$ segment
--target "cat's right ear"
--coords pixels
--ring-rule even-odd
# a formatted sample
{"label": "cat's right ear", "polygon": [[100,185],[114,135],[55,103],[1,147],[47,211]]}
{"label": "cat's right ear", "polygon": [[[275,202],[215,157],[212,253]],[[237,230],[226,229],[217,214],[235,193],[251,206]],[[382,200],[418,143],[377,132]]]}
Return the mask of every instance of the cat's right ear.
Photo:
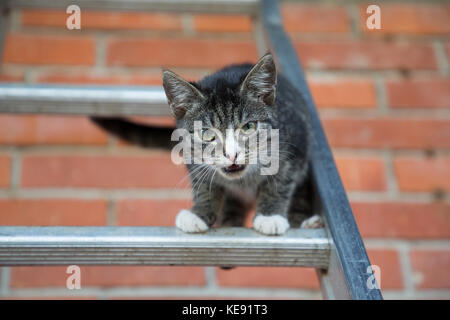
{"label": "cat's right ear", "polygon": [[171,110],[176,119],[180,119],[183,118],[188,109],[197,104],[201,103],[205,99],[202,93],[196,88],[191,84],[180,77],[173,72],[169,70],[163,70],[163,85],[168,102]]}

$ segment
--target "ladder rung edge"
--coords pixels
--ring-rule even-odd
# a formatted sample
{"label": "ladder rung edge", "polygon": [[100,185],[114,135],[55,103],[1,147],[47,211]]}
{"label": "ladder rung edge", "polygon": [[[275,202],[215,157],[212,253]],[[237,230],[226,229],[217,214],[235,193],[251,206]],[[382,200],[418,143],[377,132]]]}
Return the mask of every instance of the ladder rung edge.
{"label": "ladder rung edge", "polygon": [[203,234],[186,234],[172,227],[24,227],[9,226],[0,228],[0,265],[66,265],[70,264],[109,265],[133,264],[152,265],[205,265],[298,266],[320,268],[327,268],[329,260],[330,244],[324,229],[292,229],[282,236],[264,236],[249,228],[221,228],[213,229]]}
{"label": "ladder rung edge", "polygon": [[97,115],[141,115],[164,116],[170,115],[164,90],[161,86],[103,86],[99,85],[95,86],[59,85],[33,85],[4,83],[0,85],[0,112],[13,113],[56,114]]}
{"label": "ladder rung edge", "polygon": [[66,9],[69,5],[76,4],[82,9],[107,10],[144,11],[160,11],[179,12],[183,13],[188,12],[197,12],[229,14],[242,13],[253,14],[257,12],[258,4],[258,0],[166,0],[78,0],[75,2],[71,0],[7,0],[7,5],[13,8],[26,8],[35,9],[39,8]]}

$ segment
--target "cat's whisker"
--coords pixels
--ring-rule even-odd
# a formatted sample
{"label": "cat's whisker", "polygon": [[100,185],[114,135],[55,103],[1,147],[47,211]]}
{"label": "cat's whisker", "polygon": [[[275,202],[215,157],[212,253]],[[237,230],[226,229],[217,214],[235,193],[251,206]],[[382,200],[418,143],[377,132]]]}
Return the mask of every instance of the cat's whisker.
{"label": "cat's whisker", "polygon": [[201,185],[200,184],[200,181],[203,175],[208,171],[208,167],[206,166],[205,166],[192,177],[192,189],[195,193],[197,186]]}
{"label": "cat's whisker", "polygon": [[179,188],[184,181],[196,172],[201,169],[204,165],[205,164],[200,164],[199,166],[195,168],[191,171],[187,170],[188,172],[175,186],[175,188]]}
{"label": "cat's whisker", "polygon": [[198,191],[204,180],[208,175],[210,171],[211,168],[207,166],[201,175],[195,188],[196,188],[196,191]]}
{"label": "cat's whisker", "polygon": [[197,182],[199,177],[207,170],[207,166],[201,166],[198,170],[194,170],[196,171],[190,175],[192,188],[196,183]]}
{"label": "cat's whisker", "polygon": [[213,181],[214,178],[216,173],[217,173],[217,169],[214,169],[214,172],[211,178],[209,186],[209,191],[211,194],[211,189]]}

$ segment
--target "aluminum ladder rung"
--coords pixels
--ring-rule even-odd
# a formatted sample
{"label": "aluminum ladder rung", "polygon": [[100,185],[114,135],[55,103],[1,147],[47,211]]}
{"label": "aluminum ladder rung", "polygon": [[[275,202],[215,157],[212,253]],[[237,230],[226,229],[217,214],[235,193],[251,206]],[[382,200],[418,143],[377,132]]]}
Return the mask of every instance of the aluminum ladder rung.
{"label": "aluminum ladder rung", "polygon": [[291,229],[282,237],[268,236],[262,235],[250,228],[224,228],[212,229],[203,234],[186,234],[172,227],[13,227],[0,227],[0,265],[8,266],[19,265],[152,265],[197,265],[220,266],[278,266],[327,268],[329,263],[330,243],[325,231],[321,229]]}
{"label": "aluminum ladder rung", "polygon": [[0,113],[33,113],[85,115],[140,115],[163,116],[170,115],[165,94],[163,88],[159,86],[98,86],[38,85],[16,84],[0,83]]}
{"label": "aluminum ladder rung", "polygon": [[11,8],[23,9],[30,8],[64,9],[71,5],[75,4],[84,9],[107,10],[147,11],[189,12],[194,12],[229,14],[243,13],[244,14],[252,14],[257,13],[259,0],[79,0],[75,1],[71,0],[6,0],[8,6]]}

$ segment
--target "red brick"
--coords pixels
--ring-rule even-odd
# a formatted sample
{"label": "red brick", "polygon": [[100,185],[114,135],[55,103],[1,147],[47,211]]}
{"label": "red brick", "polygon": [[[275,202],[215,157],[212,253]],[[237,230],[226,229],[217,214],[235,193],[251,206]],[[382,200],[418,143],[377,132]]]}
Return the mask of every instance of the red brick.
{"label": "red brick", "polygon": [[381,14],[381,29],[377,30],[369,30],[366,26],[366,21],[369,16],[366,12],[367,5],[360,6],[360,28],[370,34],[408,34],[427,35],[431,34],[440,35],[446,35],[450,33],[450,6],[442,4],[388,4],[384,3],[380,4]]}
{"label": "red brick", "polygon": [[376,104],[376,98],[374,85],[372,81],[360,80],[340,80],[336,81],[332,81],[310,82],[310,89],[317,107],[324,108],[374,108]]}
{"label": "red brick", "polygon": [[380,269],[381,283],[379,283],[381,290],[386,289],[403,289],[403,283],[401,270],[399,258],[397,251],[388,249],[369,249],[367,251],[370,261],[372,265],[377,265]]}
{"label": "red brick", "polygon": [[450,191],[450,157],[438,157],[425,159],[423,158],[403,157],[394,158],[394,167],[399,189],[403,191],[432,191],[439,190]]}
{"label": "red brick", "polygon": [[409,203],[393,202],[352,202],[351,205],[360,231],[363,237],[386,238],[423,239],[437,239],[442,238],[446,239],[450,238],[450,204],[446,203],[427,203],[413,202]]}
{"label": "red brick", "polygon": [[398,43],[390,43],[379,41],[365,41],[361,42],[349,41],[345,41],[307,42],[303,41],[294,44],[304,66],[308,68],[329,69],[436,69],[437,66],[432,46],[428,44]]}
{"label": "red brick", "polygon": [[106,224],[106,202],[103,200],[84,200],[62,199],[0,199],[0,225],[15,225],[52,226],[64,225],[65,226],[90,226],[88,225],[100,226]]}
{"label": "red brick", "polygon": [[229,270],[217,269],[217,281],[220,286],[229,287],[266,287],[275,288],[318,289],[319,287],[318,281],[315,270],[310,268],[299,268],[277,267],[239,267]]}
{"label": "red brick", "polygon": [[[154,13],[132,12],[112,12],[90,11],[83,10],[81,16],[81,30],[90,29],[116,29],[120,30],[127,29],[164,30],[177,31],[181,31],[181,19],[179,15],[175,14]],[[21,24],[27,26],[37,26],[58,27],[65,30],[68,14],[61,10],[24,10],[22,13]]]}
{"label": "red brick", "polygon": [[0,82],[23,82],[24,80],[23,74],[16,74],[18,73],[11,74],[13,73],[9,74],[4,73],[0,75]]}
{"label": "red brick", "polygon": [[194,28],[198,31],[213,32],[250,32],[252,29],[252,25],[250,17],[242,15],[218,15],[198,14],[193,17]]}
{"label": "red brick", "polygon": [[188,200],[148,200],[129,199],[125,200],[118,201],[116,212],[117,212],[117,224],[123,226],[174,226],[175,218],[178,212],[182,209],[190,208],[192,205],[192,201]]}
{"label": "red brick", "polygon": [[77,36],[52,36],[48,35],[44,36],[19,34],[9,34],[6,39],[3,62],[7,63],[28,64],[71,65],[93,65],[95,61],[95,48],[93,39],[85,36],[81,37]]}
{"label": "red brick", "polygon": [[413,267],[413,278],[415,283],[415,287],[419,289],[446,289],[450,288],[450,250],[424,250],[412,250],[410,254],[412,269]]}
{"label": "red brick", "polygon": [[108,46],[107,61],[109,65],[120,66],[160,66],[206,67],[216,67],[238,62],[249,61],[255,61],[257,57],[255,46],[250,40],[206,39],[179,39],[156,38],[152,39],[121,39],[109,41]]}
{"label": "red brick", "polygon": [[386,83],[387,94],[389,106],[397,108],[450,108],[450,80],[442,79],[435,79],[431,80],[396,81],[390,81]]}
{"label": "red brick", "polygon": [[375,190],[377,191],[386,189],[385,168],[380,158],[365,158],[343,157],[336,157],[336,164],[345,188],[348,190]]}
{"label": "red brick", "polygon": [[282,7],[282,17],[284,26],[288,32],[320,32],[343,33],[350,31],[350,19],[344,8],[340,8],[333,6],[321,6],[304,4],[290,3],[284,3]]}
{"label": "red brick", "polygon": [[[180,267],[116,266],[81,266],[81,288],[88,287],[141,286],[200,286],[205,284],[204,271],[203,267]],[[10,284],[12,288],[56,287],[66,287],[66,281],[69,274],[66,273],[66,267],[52,267],[15,267],[11,268],[11,277]]]}
{"label": "red brick", "polygon": [[43,116],[21,115],[0,115],[0,144],[13,145],[50,144],[86,144],[103,145],[107,143],[107,137],[105,133],[97,127],[88,119],[83,117],[65,116]]}
{"label": "red brick", "polygon": [[175,188],[182,178],[187,174],[184,165],[177,166],[172,163],[169,152],[145,156],[75,156],[65,155],[61,156],[39,155],[33,155],[25,156],[23,160],[21,186],[26,187],[73,187],[78,188],[82,187],[91,188]]}
{"label": "red brick", "polygon": [[446,148],[450,147],[450,121],[446,120],[411,118],[355,118],[348,117],[344,118],[327,118],[323,119],[323,124],[330,144],[334,147],[367,148],[397,148],[401,149],[410,148]]}
{"label": "red brick", "polygon": [[0,155],[0,188],[7,187],[10,185],[10,179],[11,161],[9,157],[9,156],[4,155]]}

